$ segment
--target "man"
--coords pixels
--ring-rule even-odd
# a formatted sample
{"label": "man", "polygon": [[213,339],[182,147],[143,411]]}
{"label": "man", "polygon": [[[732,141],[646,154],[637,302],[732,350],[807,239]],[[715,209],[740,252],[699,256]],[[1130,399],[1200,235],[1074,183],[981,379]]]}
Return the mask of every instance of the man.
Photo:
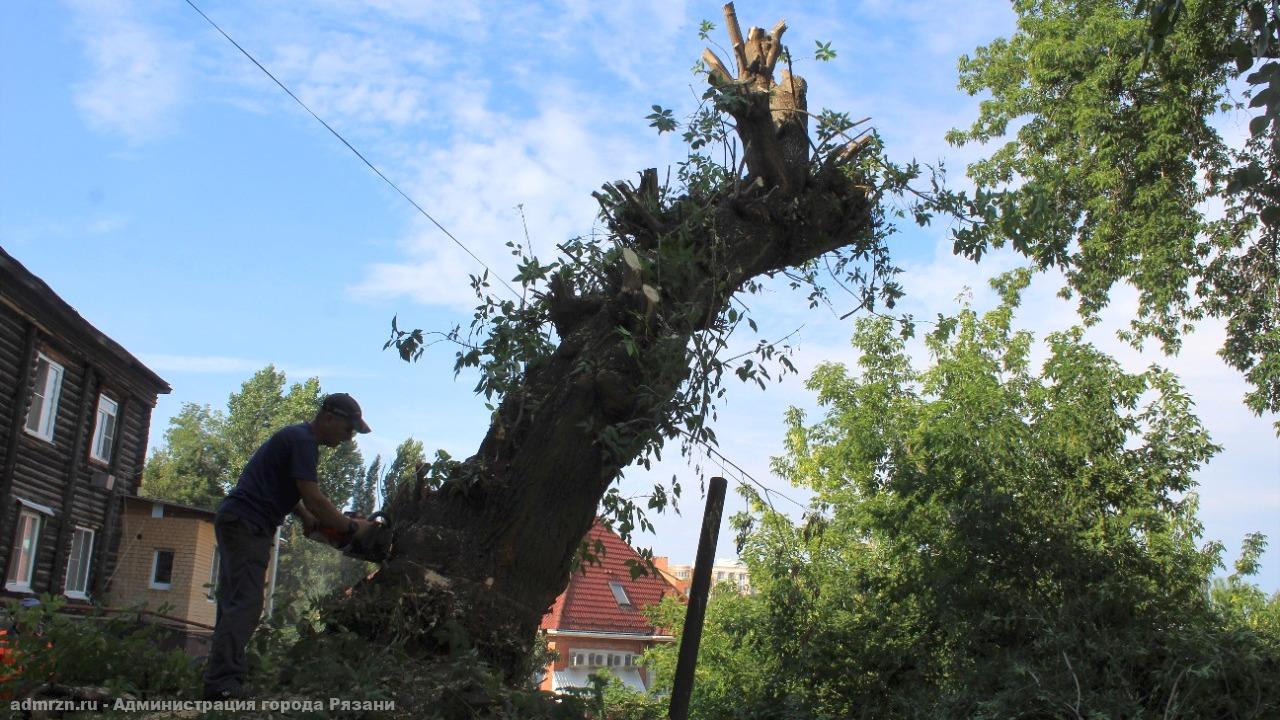
{"label": "man", "polygon": [[290,512],[299,516],[308,533],[320,527],[343,534],[348,542],[371,524],[344,516],[319,489],[317,473],[318,446],[334,447],[353,438],[355,434],[371,432],[356,401],[349,394],[337,393],[326,396],[313,421],[281,428],[256,450],[239,477],[238,483],[220,505],[215,518],[215,533],[221,556],[216,623],[204,677],[204,699],[213,700],[246,697],[243,681],[246,671],[245,648],[261,617],[264,601],[264,583],[276,529]]}

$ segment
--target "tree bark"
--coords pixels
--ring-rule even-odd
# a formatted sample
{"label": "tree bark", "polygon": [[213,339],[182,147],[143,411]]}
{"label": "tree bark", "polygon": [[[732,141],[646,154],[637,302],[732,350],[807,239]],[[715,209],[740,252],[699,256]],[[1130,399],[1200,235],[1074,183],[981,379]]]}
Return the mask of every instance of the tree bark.
{"label": "tree bark", "polygon": [[[582,294],[558,276],[542,299],[560,342],[548,359],[528,366],[519,389],[503,398],[480,448],[437,490],[423,482],[401,491],[386,510],[396,534],[392,555],[379,572],[328,609],[331,618],[373,639],[405,638],[424,652],[446,652],[465,638],[513,682],[525,679],[525,662],[543,614],[567,585],[572,558],[592,523],[605,490],[663,426],[663,412],[691,373],[687,350],[694,335],[711,327],[733,296],[751,279],[785,270],[842,247],[873,243],[874,215],[866,186],[838,163],[816,163],[809,157],[804,80],[784,73],[780,84],[772,79],[785,25],[780,22],[769,35],[754,28],[738,54],[736,79],[716,60],[709,79],[724,94],[745,151],[746,179],[711,196],[659,203],[656,171],[644,171],[639,186],[613,182],[597,195],[614,240],[624,251],[604,290]],[[680,267],[663,267],[663,248],[681,242],[684,251]],[[730,5],[725,7],[731,37],[742,38]]]}

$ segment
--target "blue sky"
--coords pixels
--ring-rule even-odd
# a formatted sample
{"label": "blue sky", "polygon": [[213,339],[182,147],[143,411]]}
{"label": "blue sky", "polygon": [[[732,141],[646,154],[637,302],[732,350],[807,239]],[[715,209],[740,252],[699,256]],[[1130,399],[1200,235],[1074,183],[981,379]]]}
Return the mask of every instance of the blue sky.
{"label": "blue sky", "polygon": [[[297,380],[317,374],[327,390],[353,393],[376,431],[359,442],[366,457],[388,453],[409,435],[461,457],[471,453],[486,428],[486,413],[469,377],[453,380],[451,352],[430,352],[414,367],[381,350],[395,313],[408,326],[443,329],[469,319],[472,300],[466,277],[480,268],[208,26],[184,1],[0,3],[0,243],[91,320],[173,384],[155,411],[153,446],[182,402],[219,405],[249,374],[271,362]],[[696,35],[700,19],[721,23],[719,2],[491,3],[382,0],[280,3],[206,0],[196,3],[492,268],[511,276],[505,241],[524,239],[521,206],[533,249],[547,255],[557,242],[593,229],[593,189],[647,167],[667,168],[679,158],[678,138],[656,135],[644,119],[653,103],[688,112],[701,88],[689,71],[704,46]],[[947,148],[942,133],[973,118],[977,102],[955,90],[955,58],[1012,29],[1014,17],[1005,2],[739,2],[743,27],[787,19],[798,72],[810,81],[810,104],[871,116],[895,156],[946,161],[956,179],[974,151]],[[1213,355],[1223,336],[1220,325],[1205,324],[1176,359],[1131,350],[1111,336],[1136,305],[1132,292],[1121,289],[1092,339],[1135,371],[1158,361],[1181,374],[1222,453],[1200,475],[1206,537],[1222,540],[1233,559],[1244,533],[1259,529],[1280,544],[1280,450],[1268,419],[1251,416],[1240,403],[1245,384]],[[998,253],[977,266],[952,257],[944,228],[906,229],[894,241],[895,258],[905,267],[906,311],[928,316],[954,310],[956,296],[969,286],[979,307],[989,306],[986,278],[1018,265],[1018,258]],[[759,480],[803,503],[807,496],[768,474],[769,457],[781,451],[783,410],[814,405],[797,376],[764,391],[733,385],[717,427],[723,453]],[[803,375],[821,360],[851,361],[851,323],[829,310],[808,311],[802,297],[774,287],[756,304],[764,337],[781,337],[801,325],[796,361]],[[682,516],[660,517],[653,550],[687,563],[695,553],[702,500],[689,493]],[[1057,277],[1035,282],[1020,317],[1038,335],[1073,324],[1071,308],[1054,297]],[[670,458],[651,474],[630,470],[624,489],[638,493],[676,472],[691,490],[700,484],[693,468]],[[1280,551],[1271,550],[1259,580],[1268,590],[1280,589]],[[839,55],[829,64],[810,60],[814,40],[830,41]],[[1223,118],[1223,133],[1239,137],[1242,120]],[[716,459],[705,459],[704,474],[720,473]],[[733,554],[726,531],[719,555]]]}

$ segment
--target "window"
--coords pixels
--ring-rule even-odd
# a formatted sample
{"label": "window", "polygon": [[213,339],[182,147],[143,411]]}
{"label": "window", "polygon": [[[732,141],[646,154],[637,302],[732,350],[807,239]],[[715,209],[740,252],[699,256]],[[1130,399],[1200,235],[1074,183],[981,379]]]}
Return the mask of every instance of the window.
{"label": "window", "polygon": [[216,593],[220,570],[220,549],[216,544],[213,549],[213,554],[211,566],[207,597],[211,602],[216,600]]}
{"label": "window", "polygon": [[28,432],[49,442],[53,442],[61,384],[64,372],[62,367],[42,354],[38,354],[37,358],[34,388],[25,427]]}
{"label": "window", "polygon": [[40,531],[42,526],[43,518],[35,512],[25,508],[20,511],[15,537],[14,550],[10,562],[5,588],[11,591],[30,591],[36,556]]}
{"label": "window", "polygon": [[169,590],[171,585],[174,555],[174,550],[156,550],[153,559],[152,577],[150,585],[151,589]]}
{"label": "window", "polygon": [[73,534],[65,584],[65,594],[70,597],[83,599],[87,598],[88,581],[95,533],[92,529],[77,527]]}
{"label": "window", "polygon": [[117,430],[118,403],[103,395],[99,395],[95,427],[90,452],[92,458],[105,464],[110,463]]}
{"label": "window", "polygon": [[622,584],[615,582],[610,582],[609,585],[615,599],[620,606],[630,606],[631,602]]}

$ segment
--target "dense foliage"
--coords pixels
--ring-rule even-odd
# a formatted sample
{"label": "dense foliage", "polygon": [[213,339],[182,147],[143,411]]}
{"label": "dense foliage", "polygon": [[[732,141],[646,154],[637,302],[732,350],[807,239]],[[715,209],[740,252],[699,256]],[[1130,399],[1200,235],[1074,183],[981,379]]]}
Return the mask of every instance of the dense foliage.
{"label": "dense foliage", "polygon": [[67,615],[59,612],[66,601],[59,597],[45,595],[37,606],[25,607],[11,600],[0,608],[0,628],[6,631],[4,642],[10,664],[0,666],[0,700],[30,697],[49,685],[101,687],[117,698],[127,694],[137,698],[193,696],[200,688],[197,664],[173,644],[170,632],[134,612],[109,614]]}
{"label": "dense foliage", "polygon": [[[474,653],[461,648],[447,663],[427,663],[409,653],[403,643],[372,644],[344,628],[323,625],[316,612],[291,604],[258,629],[249,650],[250,682],[261,705],[259,712],[213,712],[202,716],[246,718],[466,718],[578,720],[584,717],[585,703],[536,691],[529,683],[514,688],[505,686],[501,676],[485,666]],[[127,718],[140,716],[138,710],[117,709],[117,701],[199,698],[201,662],[177,648],[178,636],[136,612],[65,614],[62,599],[45,595],[40,605],[28,608],[11,601],[0,609],[0,627],[9,632],[5,637],[8,664],[0,666],[0,707],[11,710],[10,701],[28,698],[99,702],[99,710],[51,714],[60,717]],[[389,701],[393,709],[373,711],[313,708],[334,696],[371,703]],[[266,701],[292,701],[297,710],[284,712],[264,709]],[[161,712],[144,717],[177,717],[186,715]],[[25,716],[16,709],[3,716]],[[439,633],[457,632],[441,627]]]}
{"label": "dense foliage", "polygon": [[[1125,282],[1139,290],[1139,307],[1127,337],[1136,343],[1152,336],[1175,351],[1188,327],[1206,315],[1226,319],[1229,334],[1220,354],[1255,386],[1245,400],[1255,412],[1280,411],[1280,147],[1279,24],[1273,4],[1251,0],[1204,0],[1069,2],[1062,0],[1018,0],[1018,30],[1008,39],[997,39],[960,60],[960,84],[968,93],[985,95],[978,118],[966,129],[953,131],[948,138],[956,144],[995,143],[988,157],[968,167],[977,188],[974,195],[943,193],[937,206],[965,217],[954,231],[956,252],[977,260],[990,248],[1008,244],[1045,267],[1060,267],[1086,319],[1110,303],[1112,287]],[[1230,128],[1247,120],[1248,136],[1235,138]]]}
{"label": "dense foliage", "polygon": [[[1250,535],[1235,576],[1210,585],[1223,548],[1201,543],[1192,473],[1216,451],[1176,378],[1156,366],[1134,375],[1081,339],[1080,329],[1051,334],[1040,349],[1029,334],[1013,329],[1013,312],[1029,275],[1022,271],[995,282],[1004,302],[983,316],[968,308],[941,322],[926,338],[932,364],[918,371],[908,357],[906,341],[883,318],[860,321],[853,342],[860,355],[855,373],[839,365],[821,365],[808,381],[826,412],[815,422],[792,410],[787,454],[776,461],[776,471],[816,493],[814,512],[799,527],[768,511],[756,516],[744,549],[756,595],[717,592],[711,603],[694,698],[694,718],[926,717],[931,718],[1274,717],[1279,710],[1280,597],[1267,598],[1247,581],[1266,540]],[[659,659],[659,676],[669,677],[670,657]]]}

